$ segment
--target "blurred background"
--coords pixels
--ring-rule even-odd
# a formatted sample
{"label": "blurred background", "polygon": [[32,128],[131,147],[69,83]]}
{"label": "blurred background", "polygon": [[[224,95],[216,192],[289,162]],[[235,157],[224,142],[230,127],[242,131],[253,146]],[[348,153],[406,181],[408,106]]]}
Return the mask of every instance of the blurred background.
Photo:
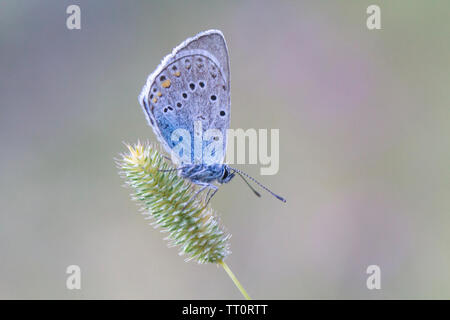
{"label": "blurred background", "polygon": [[[252,297],[262,299],[339,299],[450,298],[450,93],[449,1],[408,1],[380,2],[382,30],[368,30],[366,8],[375,1],[134,1],[57,1],[9,0],[0,2],[0,298],[39,299],[241,299],[240,294],[221,267],[184,262],[176,248],[168,248],[162,234],[147,224],[118,175],[113,159],[126,149],[122,143],[156,139],[136,99],[147,77],[171,49],[187,38],[212,27],[223,31],[230,51],[232,87],[231,128],[280,128],[280,170],[276,176],[260,176],[258,165],[239,166],[288,199],[286,205],[264,193],[260,200],[238,179],[222,187],[211,203],[232,236],[228,263]],[[67,265],[78,264],[82,271],[82,290],[66,290]],[[73,3],[81,7],[81,30],[66,29],[66,8]],[[366,289],[366,267],[375,264],[381,267],[381,290]]]}

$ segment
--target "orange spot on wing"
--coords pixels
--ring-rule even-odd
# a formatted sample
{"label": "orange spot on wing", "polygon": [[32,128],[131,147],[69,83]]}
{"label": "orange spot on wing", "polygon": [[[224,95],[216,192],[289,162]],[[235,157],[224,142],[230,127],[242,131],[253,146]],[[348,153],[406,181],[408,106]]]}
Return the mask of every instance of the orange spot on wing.
{"label": "orange spot on wing", "polygon": [[171,84],[171,81],[168,79],[164,81],[161,83],[161,86],[164,88],[169,88]]}

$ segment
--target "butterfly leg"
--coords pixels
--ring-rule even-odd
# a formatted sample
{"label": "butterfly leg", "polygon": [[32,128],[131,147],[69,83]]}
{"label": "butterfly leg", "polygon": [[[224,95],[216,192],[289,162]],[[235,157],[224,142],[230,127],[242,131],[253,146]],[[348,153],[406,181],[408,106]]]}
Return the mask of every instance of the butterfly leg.
{"label": "butterfly leg", "polygon": [[176,171],[180,169],[178,168],[171,168],[169,169],[158,169],[158,172],[167,172]]}
{"label": "butterfly leg", "polygon": [[188,201],[183,208],[183,210],[182,210],[183,212],[186,208],[198,195],[199,194],[207,188],[210,184],[206,183],[195,183],[201,186],[201,188],[197,190],[194,194]]}
{"label": "butterfly leg", "polygon": [[205,203],[207,198],[208,199],[209,196],[212,189],[210,188],[208,188],[208,191],[205,197]]}
{"label": "butterfly leg", "polygon": [[[210,200],[211,200],[218,190],[219,189],[216,185],[212,184],[209,185],[210,188],[206,197],[206,203],[205,207],[209,204]],[[211,190],[214,190],[210,196],[209,195],[209,194]]]}
{"label": "butterfly leg", "polygon": [[185,168],[185,167],[182,166],[177,168],[163,169],[158,169],[159,172],[168,172],[181,170]]}

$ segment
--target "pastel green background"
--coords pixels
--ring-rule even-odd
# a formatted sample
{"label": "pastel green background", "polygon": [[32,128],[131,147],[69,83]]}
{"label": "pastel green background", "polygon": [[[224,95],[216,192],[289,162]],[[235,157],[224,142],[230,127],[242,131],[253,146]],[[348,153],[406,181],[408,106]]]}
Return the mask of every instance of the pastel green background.
{"label": "pastel green background", "polygon": [[[125,149],[122,141],[155,140],[136,99],[148,74],[156,67],[162,58],[184,39],[208,28],[222,29],[230,49],[232,88],[231,128],[280,128],[280,170],[276,176],[259,176],[259,165],[239,166],[288,199],[286,205],[265,194],[258,200],[239,179],[223,186],[212,202],[232,236],[232,255],[226,260],[253,298],[284,299],[324,298],[339,299],[450,298],[450,108],[449,1],[74,1],[7,1],[0,1],[0,298],[101,299],[105,298],[162,299],[237,299],[242,298],[224,271],[214,265],[186,264],[175,248],[167,248],[163,234],[147,225],[118,175],[113,159]],[[74,263],[82,268],[82,291],[67,291],[65,268]],[[72,3],[81,6],[82,30],[69,31],[66,27],[66,7]],[[381,5],[382,30],[370,31],[366,28],[366,8],[371,4]],[[366,267],[372,264],[381,266],[382,290],[366,289]]]}

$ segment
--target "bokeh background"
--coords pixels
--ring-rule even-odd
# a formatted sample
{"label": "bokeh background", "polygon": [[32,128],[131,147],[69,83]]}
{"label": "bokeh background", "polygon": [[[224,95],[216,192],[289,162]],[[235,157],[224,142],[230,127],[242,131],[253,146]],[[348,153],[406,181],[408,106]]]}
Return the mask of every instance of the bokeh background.
{"label": "bokeh background", "polygon": [[[278,299],[330,298],[337,299],[450,298],[450,93],[449,1],[170,1],[56,1],[9,0],[0,2],[0,298],[43,299],[117,298],[134,299],[235,299],[242,298],[224,271],[214,265],[186,264],[175,248],[168,248],[160,232],[147,225],[118,175],[113,159],[125,149],[122,141],[156,140],[136,100],[148,74],[156,67],[162,58],[184,39],[209,28],[223,30],[230,50],[232,82],[232,128],[280,128],[280,170],[276,176],[259,176],[259,165],[240,166],[289,200],[285,205],[264,193],[262,200],[255,197],[239,179],[223,186],[212,202],[232,236],[232,255],[226,260],[253,298]],[[377,2],[381,7],[382,30],[369,31],[366,26],[366,7]],[[67,265],[78,264],[82,270],[82,290],[66,290]],[[381,266],[382,290],[366,289],[366,267],[372,264]],[[66,7],[72,3],[81,6],[81,30],[66,29]]]}

